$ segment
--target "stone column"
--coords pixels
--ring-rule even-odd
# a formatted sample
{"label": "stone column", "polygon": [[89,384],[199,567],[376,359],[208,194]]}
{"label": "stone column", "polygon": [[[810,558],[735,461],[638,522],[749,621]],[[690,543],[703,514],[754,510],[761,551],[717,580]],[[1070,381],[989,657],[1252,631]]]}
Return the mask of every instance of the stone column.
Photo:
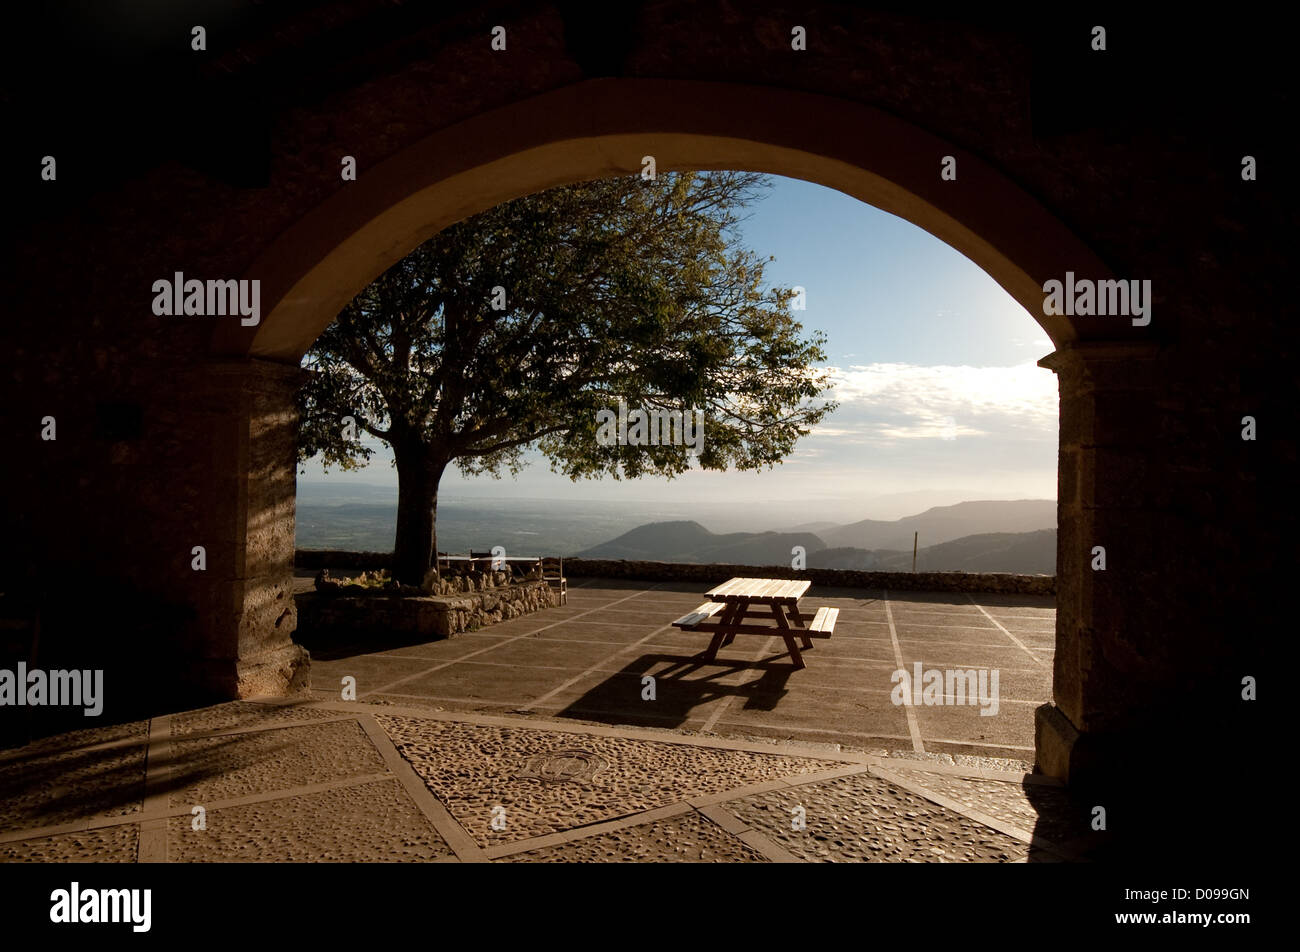
{"label": "stone column", "polygon": [[[1272,652],[1281,600],[1265,578],[1281,547],[1270,541],[1267,524],[1283,518],[1261,498],[1257,477],[1262,459],[1240,435],[1242,411],[1276,417],[1257,397],[1245,400],[1233,394],[1241,365],[1207,351],[1137,344],[1085,343],[1063,348],[1039,362],[1058,374],[1061,399],[1058,530],[1058,609],[1053,701],[1036,711],[1036,755],[1040,770],[1066,780],[1077,801],[1106,826],[1081,829],[1077,845],[1112,855],[1202,861],[1211,856],[1230,857],[1264,831],[1257,790],[1241,773],[1266,757],[1266,720],[1245,685]],[[1105,568],[1094,567],[1094,546],[1105,548]]]}
{"label": "stone column", "polygon": [[296,478],[296,412],[294,396],[302,376],[299,367],[264,361],[244,360],[206,364],[187,377],[195,405],[193,417],[206,473],[195,473],[201,485],[191,492],[196,519],[194,544],[206,547],[207,570],[190,574],[197,613],[189,679],[201,692],[229,698],[295,693],[309,685],[309,655],[290,638],[297,625],[292,588]]}
{"label": "stone column", "polygon": [[1149,649],[1164,631],[1160,618],[1143,617],[1142,577],[1149,564],[1153,536],[1159,537],[1158,519],[1141,487],[1150,479],[1153,448],[1151,410],[1158,395],[1153,353],[1149,346],[1090,344],[1061,349],[1038,362],[1058,375],[1060,410],[1058,482],[1057,633],[1052,703],[1037,710],[1035,754],[1043,771],[1070,781],[1089,769],[1090,742],[1104,734],[1135,725],[1146,692],[1136,690],[1139,684],[1149,687],[1161,678]]}
{"label": "stone column", "polygon": [[[1241,710],[1238,683],[1255,634],[1242,628],[1241,607],[1249,602],[1240,555],[1244,526],[1234,530],[1231,442],[1218,418],[1231,419],[1200,395],[1195,402],[1171,352],[1152,344],[1082,343],[1059,350],[1039,363],[1058,374],[1060,393],[1057,634],[1052,703],[1037,710],[1036,749],[1039,768],[1078,787],[1104,784],[1168,758],[1197,754],[1198,745],[1212,744]],[[1094,547],[1105,549],[1104,568]]]}

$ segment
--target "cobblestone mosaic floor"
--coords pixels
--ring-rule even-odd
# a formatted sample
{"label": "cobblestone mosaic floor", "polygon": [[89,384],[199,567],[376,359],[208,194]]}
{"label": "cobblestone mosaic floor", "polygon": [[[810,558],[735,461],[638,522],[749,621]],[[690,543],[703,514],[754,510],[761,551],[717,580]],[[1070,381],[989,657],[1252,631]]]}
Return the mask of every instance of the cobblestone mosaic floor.
{"label": "cobblestone mosaic floor", "polygon": [[308,698],[291,701],[236,702],[125,725],[74,732],[0,754],[0,860],[8,862],[1028,862],[1078,860],[1088,821],[1059,788],[1013,759],[708,736],[682,730],[614,726],[538,716],[437,711],[430,707]]}

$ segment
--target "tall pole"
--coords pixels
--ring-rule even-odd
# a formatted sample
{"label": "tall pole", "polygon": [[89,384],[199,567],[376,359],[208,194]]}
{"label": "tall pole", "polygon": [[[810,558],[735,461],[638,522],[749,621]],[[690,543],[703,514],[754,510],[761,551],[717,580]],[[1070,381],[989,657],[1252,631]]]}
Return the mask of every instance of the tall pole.
{"label": "tall pole", "polygon": [[912,572],[915,573],[916,571],[917,543],[919,535],[919,530],[914,532],[914,546],[913,557]]}

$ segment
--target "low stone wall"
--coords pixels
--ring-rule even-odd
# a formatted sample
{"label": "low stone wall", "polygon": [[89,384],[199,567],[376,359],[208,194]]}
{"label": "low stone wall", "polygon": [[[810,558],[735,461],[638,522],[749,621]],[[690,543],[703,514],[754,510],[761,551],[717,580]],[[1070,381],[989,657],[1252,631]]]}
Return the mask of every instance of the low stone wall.
{"label": "low stone wall", "polygon": [[635,579],[649,581],[688,581],[715,584],[736,576],[799,579],[807,579],[819,586],[858,588],[883,588],[899,591],[938,591],[1049,595],[1056,594],[1056,576],[990,573],[936,572],[901,573],[822,569],[793,570],[787,566],[756,566],[565,558],[564,575],[571,578],[581,577]]}
{"label": "low stone wall", "polygon": [[554,592],[545,582],[529,581],[451,596],[414,596],[391,593],[380,589],[364,594],[309,592],[296,595],[299,635],[309,641],[314,636],[330,639],[339,634],[352,637],[372,632],[433,640],[476,629],[550,607],[554,604]]}
{"label": "low stone wall", "polygon": [[[758,566],[723,564],[704,564],[566,558],[564,564],[565,577],[699,582],[715,584],[737,576],[807,579],[820,586],[856,588],[883,588],[899,591],[939,591],[1045,595],[1056,595],[1056,576],[997,573],[931,572],[877,572],[831,569],[794,570],[786,566]],[[391,560],[391,554],[338,551],[298,550],[295,563],[302,568],[341,566],[364,568],[384,568]]]}
{"label": "low stone wall", "polygon": [[430,578],[423,587],[400,584],[382,575],[385,580],[382,585],[367,581],[368,571],[359,579],[334,579],[329,576],[329,569],[322,569],[315,579],[316,592],[327,595],[362,596],[382,595],[407,597],[445,596],[496,591],[537,578],[536,574],[515,580],[507,572],[479,571],[448,573],[435,580]]}

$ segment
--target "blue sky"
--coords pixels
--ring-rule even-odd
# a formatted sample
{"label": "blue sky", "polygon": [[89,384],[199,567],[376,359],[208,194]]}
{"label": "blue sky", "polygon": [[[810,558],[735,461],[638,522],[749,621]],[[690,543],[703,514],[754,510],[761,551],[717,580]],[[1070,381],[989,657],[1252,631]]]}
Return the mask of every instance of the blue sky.
{"label": "blue sky", "polygon": [[[541,457],[517,478],[467,480],[450,471],[440,487],[443,497],[553,498],[690,504],[737,512],[764,505],[778,522],[786,514],[808,520],[890,518],[965,499],[1056,498],[1057,404],[1055,375],[1034,365],[1053,346],[1035,320],[973,262],[918,227],[833,190],[802,181],[772,177],[773,187],[740,227],[745,244],[759,254],[774,257],[765,274],[769,284],[806,288],[806,309],[795,314],[806,328],[826,332],[828,363],[837,379],[834,396],[841,404],[780,467],[760,473],[688,473],[675,480],[587,481],[576,484],[552,473]],[[314,462],[299,482],[364,482],[396,485],[388,454],[378,452],[365,471],[324,474]]]}
{"label": "blue sky", "polygon": [[834,364],[903,363],[925,365],[1011,366],[1052,351],[1050,341],[1029,314],[970,260],[917,226],[831,189],[794,179],[773,177],[774,187],[741,228],[747,245],[760,254],[774,256],[765,273],[773,284],[800,285],[808,290],[807,310],[800,315],[805,325],[818,327],[830,337],[828,355]]}

